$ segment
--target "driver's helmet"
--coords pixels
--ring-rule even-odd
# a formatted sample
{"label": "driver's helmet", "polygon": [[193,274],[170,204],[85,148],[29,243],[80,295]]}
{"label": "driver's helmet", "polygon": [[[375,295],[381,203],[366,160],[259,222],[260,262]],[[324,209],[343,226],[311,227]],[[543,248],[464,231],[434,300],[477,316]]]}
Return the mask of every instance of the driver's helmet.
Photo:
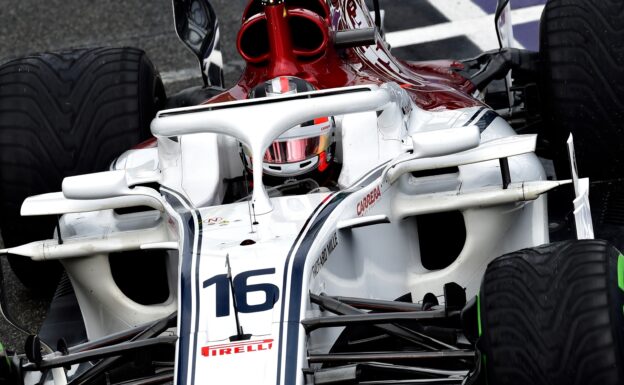
{"label": "driver's helmet", "polygon": [[[324,173],[330,166],[333,156],[335,123],[333,117],[321,117],[293,127],[276,139],[268,148],[263,159],[263,172],[270,176],[287,178],[298,177],[305,174],[312,176],[319,173]],[[249,98],[274,97],[280,95],[285,95],[316,90],[313,86],[305,80],[294,77],[278,77],[254,88],[249,94]],[[244,158],[248,167],[251,166],[251,153],[247,147],[242,145]]]}

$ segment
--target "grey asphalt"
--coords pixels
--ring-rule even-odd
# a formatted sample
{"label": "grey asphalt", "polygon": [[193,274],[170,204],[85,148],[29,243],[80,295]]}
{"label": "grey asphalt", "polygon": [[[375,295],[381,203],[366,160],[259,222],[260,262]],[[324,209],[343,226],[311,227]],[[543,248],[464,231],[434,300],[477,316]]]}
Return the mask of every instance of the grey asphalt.
{"label": "grey asphalt", "polygon": [[[71,48],[95,46],[132,46],[144,49],[157,68],[165,78],[167,90],[169,94],[188,86],[201,84],[201,77],[195,57],[179,42],[174,29],[171,0],[3,0],[0,9],[0,63],[31,53],[46,51],[57,51]],[[31,332],[37,330],[47,310],[49,300],[30,293],[20,284],[10,270],[5,258],[1,258],[5,281],[5,288],[12,315]],[[241,16],[246,0],[212,0],[221,24],[222,42],[234,42]],[[244,63],[231,43],[222,46],[225,63],[226,84],[232,84],[237,80]],[[24,337],[0,319],[0,341],[8,349],[22,351]]]}
{"label": "grey asphalt", "polygon": [[[196,59],[178,40],[174,30],[171,0],[129,0],[125,1],[111,0],[4,0],[0,9],[0,58],[6,59],[42,51],[56,51],[69,48],[95,46],[132,46],[144,49],[162,74],[197,68]],[[211,2],[214,6],[221,22],[222,40],[228,42],[234,41],[245,1],[241,0],[216,0]],[[224,59],[230,64],[226,67],[229,82],[236,80],[243,62],[232,44],[224,44]],[[200,81],[200,72],[196,69],[194,81]],[[177,84],[169,89],[178,89]]]}

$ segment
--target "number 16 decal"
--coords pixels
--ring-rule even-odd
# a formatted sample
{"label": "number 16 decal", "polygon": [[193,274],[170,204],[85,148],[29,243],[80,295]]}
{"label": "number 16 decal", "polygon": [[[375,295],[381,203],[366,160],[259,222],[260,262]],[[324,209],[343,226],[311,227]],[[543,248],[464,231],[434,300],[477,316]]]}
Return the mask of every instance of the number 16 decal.
{"label": "number 16 decal", "polygon": [[[236,295],[236,302],[241,313],[251,313],[264,311],[272,309],[279,298],[279,288],[275,285],[270,283],[248,284],[247,281],[250,277],[275,274],[275,268],[255,270],[239,273],[233,280],[234,291]],[[211,277],[203,282],[203,288],[206,288],[214,284],[216,291],[216,317],[230,316],[230,293],[229,282],[226,274],[221,274]],[[259,304],[249,305],[247,298],[247,294],[253,292],[264,292],[265,296],[265,301]]]}

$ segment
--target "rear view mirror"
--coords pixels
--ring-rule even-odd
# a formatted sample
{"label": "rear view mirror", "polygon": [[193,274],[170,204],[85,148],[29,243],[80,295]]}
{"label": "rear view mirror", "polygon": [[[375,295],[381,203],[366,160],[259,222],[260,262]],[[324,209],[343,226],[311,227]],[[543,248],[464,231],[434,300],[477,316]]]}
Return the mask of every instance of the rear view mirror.
{"label": "rear view mirror", "polygon": [[132,193],[126,181],[126,170],[116,170],[114,171],[103,172],[64,178],[62,185],[62,190],[65,197],[69,199],[76,199],[80,200],[89,199],[104,199]]}
{"label": "rear view mirror", "polygon": [[[104,200],[99,202],[91,202],[95,209],[102,209],[106,207],[132,207],[138,204],[155,208],[162,211],[164,207],[164,200],[158,191],[150,187],[141,186],[141,184],[158,182],[157,175],[140,178],[133,174],[132,170],[115,170],[111,171],[68,177],[63,180],[62,187],[63,197],[70,200]],[[47,201],[55,205],[49,209],[56,210],[63,208],[72,212],[80,211],[87,206],[78,202],[67,202],[57,196],[47,194],[27,200],[28,206],[23,208],[24,212],[41,210],[41,201]],[[126,198],[124,199],[110,200],[113,198]],[[140,197],[146,199],[130,199]]]}
{"label": "rear view mirror", "polygon": [[411,135],[413,146],[413,155],[424,158],[427,157],[433,157],[456,153],[477,147],[480,143],[480,129],[476,126],[472,125],[470,126],[428,131],[418,132]]}
{"label": "rear view mirror", "polygon": [[220,50],[218,21],[214,9],[208,0],[173,0],[174,21],[177,35],[180,39],[195,55],[198,58],[201,69],[203,79],[206,86],[224,87],[222,56]]}
{"label": "rear view mirror", "polygon": [[500,48],[508,48],[512,46],[513,36],[513,32],[511,20],[511,6],[510,4],[511,0],[498,0],[496,9],[495,14],[495,22],[496,30]]}
{"label": "rear view mirror", "polygon": [[[511,0],[497,0],[497,5],[495,13],[495,26],[500,49],[508,48],[512,48],[514,39],[513,32],[513,28],[511,18]],[[505,78],[505,83],[510,109],[514,103],[514,97],[512,91],[513,82],[511,70],[509,70]]]}

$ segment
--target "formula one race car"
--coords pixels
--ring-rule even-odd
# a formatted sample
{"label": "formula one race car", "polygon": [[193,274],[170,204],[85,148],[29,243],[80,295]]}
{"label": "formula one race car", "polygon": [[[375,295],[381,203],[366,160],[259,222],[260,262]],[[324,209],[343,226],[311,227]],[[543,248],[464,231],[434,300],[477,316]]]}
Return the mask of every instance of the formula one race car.
{"label": "formula one race car", "polygon": [[[395,58],[384,38],[382,13],[376,0],[371,13],[363,0],[251,0],[244,13],[236,47],[248,64],[237,85],[224,90],[217,18],[208,0],[173,0],[177,34],[200,60],[205,85],[167,97],[158,75],[142,51],[129,48],[97,48],[29,56],[0,66],[0,224],[11,266],[23,283],[36,290],[58,286],[48,316],[38,334],[27,337],[24,354],[0,351],[1,384],[283,384],[624,384],[624,257],[620,253],[624,131],[620,126],[624,112],[624,1],[548,0],[542,19],[541,51],[537,53],[510,48],[509,1],[499,1],[495,18],[501,48],[463,61],[412,62]],[[579,170],[576,166],[570,132],[576,140]],[[554,162],[554,171],[545,172],[547,158]]]}

